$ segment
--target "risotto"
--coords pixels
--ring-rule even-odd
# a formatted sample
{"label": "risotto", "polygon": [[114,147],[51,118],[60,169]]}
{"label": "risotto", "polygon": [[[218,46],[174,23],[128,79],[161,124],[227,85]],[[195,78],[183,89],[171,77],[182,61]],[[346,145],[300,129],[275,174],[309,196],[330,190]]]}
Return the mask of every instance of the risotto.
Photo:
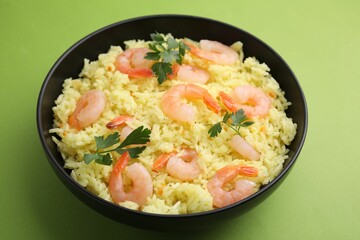
{"label": "risotto", "polygon": [[53,108],[54,124],[50,132],[55,134],[53,138],[64,160],[64,167],[71,170],[71,177],[82,186],[99,197],[124,207],[145,212],[164,214],[183,214],[207,211],[232,204],[249,196],[274,179],[281,171],[288,152],[286,146],[290,144],[296,133],[296,124],[284,113],[291,103],[286,100],[285,94],[271,75],[269,67],[254,57],[244,57],[240,40],[228,46],[215,41],[203,40],[196,42],[186,39],[175,39],[170,35],[157,34],[158,38],[151,41],[131,40],[124,42],[124,48],[112,45],[107,53],[100,54],[95,61],[84,60],[84,66],[78,78],[64,80],[62,93],[57,99]]}

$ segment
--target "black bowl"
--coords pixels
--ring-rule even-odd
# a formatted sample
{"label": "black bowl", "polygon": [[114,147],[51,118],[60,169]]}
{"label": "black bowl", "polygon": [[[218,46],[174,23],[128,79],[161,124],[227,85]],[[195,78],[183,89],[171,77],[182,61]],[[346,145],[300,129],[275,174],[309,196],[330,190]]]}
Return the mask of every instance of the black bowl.
{"label": "black bowl", "polygon": [[[51,166],[59,178],[72,193],[91,208],[108,217],[125,224],[146,229],[159,230],[176,230],[180,225],[182,230],[213,226],[239,215],[257,205],[270,195],[283,181],[294,164],[302,148],[306,135],[308,118],[305,97],[295,76],[289,67],[279,55],[265,43],[252,35],[236,27],[217,21],[200,17],[177,15],[157,15],[136,18],[119,22],[105,27],[87,36],[76,43],[65,52],[56,62],[47,75],[40,91],[37,108],[37,126],[41,142]],[[127,209],[106,201],[94,195],[82,187],[71,178],[69,172],[63,168],[63,160],[49,133],[53,123],[53,114],[52,109],[55,100],[61,92],[64,79],[71,77],[76,78],[82,69],[84,58],[96,61],[99,54],[107,52],[111,45],[121,45],[125,40],[134,39],[149,39],[150,34],[156,31],[162,33],[172,33],[175,38],[188,37],[195,40],[206,39],[216,40],[228,45],[239,40],[243,43],[245,56],[255,56],[260,62],[264,62],[270,67],[272,76],[276,79],[286,94],[287,99],[293,103],[286,112],[297,125],[297,135],[289,147],[289,158],[285,161],[283,170],[272,182],[264,186],[257,192],[251,196],[237,203],[223,208],[201,213],[181,215],[165,215],[144,213]]]}

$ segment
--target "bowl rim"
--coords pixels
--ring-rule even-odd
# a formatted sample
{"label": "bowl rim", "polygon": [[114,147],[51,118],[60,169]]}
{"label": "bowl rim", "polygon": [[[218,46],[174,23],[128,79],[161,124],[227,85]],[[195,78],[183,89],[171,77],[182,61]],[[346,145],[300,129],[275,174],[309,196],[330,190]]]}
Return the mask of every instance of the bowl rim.
{"label": "bowl rim", "polygon": [[[71,184],[80,192],[93,200],[102,204],[107,207],[119,209],[138,215],[148,216],[158,218],[174,218],[178,219],[189,218],[200,216],[216,214],[220,212],[229,211],[237,206],[245,204],[266,192],[280,181],[289,171],[295,163],[303,147],[306,138],[308,126],[308,112],[306,100],[304,93],[295,74],[290,67],[276,51],[266,43],[257,37],[241,28],[225,22],[201,16],[178,14],[155,14],[151,15],[147,15],[130,18],[115,22],[100,28],[88,34],[70,46],[55,62],[47,74],[41,86],[37,101],[36,114],[36,122],[41,144],[48,160],[52,166],[59,171],[56,172],[59,178],[59,173],[64,178],[60,180],[66,181]],[[250,196],[230,205],[224,207],[202,212],[185,214],[168,214],[150,213],[129,209],[103,199],[87,190],[74,180],[65,170],[63,166],[59,164],[46,143],[45,134],[42,124],[41,114],[42,112],[41,107],[46,86],[47,86],[54,72],[63,60],[75,49],[81,44],[96,35],[111,28],[130,22],[143,21],[155,18],[181,18],[207,21],[227,26],[237,31],[240,31],[249,36],[263,45],[283,63],[293,77],[298,88],[304,107],[304,127],[302,132],[298,132],[295,134],[301,134],[301,137],[299,145],[290,161],[272,181],[267,184],[262,186],[259,190]]]}

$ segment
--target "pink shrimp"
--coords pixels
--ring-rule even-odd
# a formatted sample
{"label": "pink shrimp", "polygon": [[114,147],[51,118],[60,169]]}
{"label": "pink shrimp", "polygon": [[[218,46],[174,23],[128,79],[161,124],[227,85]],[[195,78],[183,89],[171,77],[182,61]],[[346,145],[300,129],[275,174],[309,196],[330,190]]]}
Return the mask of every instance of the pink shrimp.
{"label": "pink shrimp", "polygon": [[[134,120],[134,117],[129,115],[120,115],[112,120],[106,124],[106,127],[109,129],[121,128],[122,126],[120,137],[120,141],[124,141],[127,137],[134,129],[129,126],[127,126],[127,122]],[[139,144],[138,146],[140,146]]]}
{"label": "pink shrimp", "polygon": [[181,101],[184,99],[202,99],[209,109],[218,114],[221,108],[211,96],[207,90],[203,88],[193,84],[180,84],[172,87],[163,95],[161,102],[161,107],[164,114],[171,118],[175,120],[186,122],[193,122],[195,119],[195,109],[190,105]]}
{"label": "pink shrimp", "polygon": [[236,135],[231,139],[230,144],[234,150],[235,150],[247,159],[254,161],[256,161],[260,159],[260,154],[244,139],[240,136],[238,135]]}
{"label": "pink shrimp", "polygon": [[203,69],[194,66],[183,64],[181,65],[177,64],[173,64],[172,70],[173,72],[169,77],[170,79],[175,78],[176,78],[181,81],[192,83],[197,83],[204,84],[209,80],[210,76],[209,72]]}
{"label": "pink shrimp", "polygon": [[127,126],[125,126],[127,121],[132,121],[134,118],[132,116],[128,115],[120,115],[112,120],[106,124],[106,127],[109,129],[113,129],[121,127],[123,127],[121,131],[120,138],[121,141],[124,141],[126,138],[133,130],[131,127]]}
{"label": "pink shrimp", "polygon": [[190,48],[190,52],[196,56],[215,63],[218,64],[227,65],[231,65],[235,63],[239,58],[239,57],[238,53],[229,47],[221,43],[216,41],[206,40],[201,40],[199,43],[199,47],[195,44],[191,42],[187,39],[185,42]]}
{"label": "pink shrimp", "polygon": [[[121,143],[123,141],[132,133],[134,129],[128,126],[125,126],[121,131],[120,138]],[[135,146],[135,145],[131,145],[131,146]],[[141,146],[139,145],[137,145],[137,146]]]}
{"label": "pink shrimp", "polygon": [[107,128],[110,129],[114,129],[125,125],[127,121],[129,121],[133,120],[133,117],[129,115],[119,115],[119,116],[113,119],[108,123],[106,125]]}
{"label": "pink shrimp", "polygon": [[227,191],[223,189],[224,185],[231,182],[233,180],[239,175],[251,177],[255,177],[258,175],[258,171],[256,168],[248,166],[227,166],[217,171],[214,177],[208,181],[207,186],[209,192],[213,198],[213,205],[216,207],[224,207],[239,201],[249,196],[255,192],[255,188],[256,184],[249,180],[244,179],[235,181],[235,186],[233,190]]}
{"label": "pink shrimp", "polygon": [[249,118],[258,116],[261,117],[265,116],[268,114],[271,107],[271,101],[269,97],[259,88],[254,87],[249,85],[242,85],[244,86],[239,86],[235,88],[233,94],[233,98],[223,92],[220,92],[220,97],[223,103],[230,111],[234,112],[241,108]]}
{"label": "pink shrimp", "polygon": [[[145,167],[139,163],[135,163],[127,167],[128,162],[130,158],[128,152],[124,152],[114,166],[113,170],[110,175],[109,182],[109,191],[110,195],[114,202],[118,203],[126,201],[131,201],[137,203],[140,207],[146,202],[147,198],[152,196],[153,192],[153,186],[151,177],[149,173]],[[125,191],[123,182],[122,178],[122,174],[125,169],[126,168],[126,175],[132,180],[132,185],[130,190]]]}
{"label": "pink shrimp", "polygon": [[117,57],[115,63],[116,69],[132,78],[145,78],[152,77],[153,75],[153,71],[152,73],[151,67],[154,62],[155,61],[148,60],[144,58],[147,52],[151,51],[150,50],[146,48],[131,48],[133,49],[128,49],[126,50]]}
{"label": "pink shrimp", "polygon": [[88,126],[97,121],[105,108],[106,102],[106,98],[103,92],[99,90],[91,90],[84,93],[78,101],[76,105],[75,111],[69,116],[68,123],[70,127],[75,129],[80,130]]}
{"label": "pink shrimp", "polygon": [[186,181],[190,181],[197,178],[200,175],[201,171],[197,163],[198,155],[195,150],[186,148],[179,157],[175,152],[169,153],[164,153],[159,156],[155,161],[153,165],[153,171],[159,171],[162,167],[166,167],[166,170],[169,174],[171,176],[178,179]]}
{"label": "pink shrimp", "polygon": [[177,155],[176,154],[176,152],[173,152],[169,153],[162,153],[154,162],[152,168],[152,170],[157,172],[164,167],[165,167],[170,157]]}

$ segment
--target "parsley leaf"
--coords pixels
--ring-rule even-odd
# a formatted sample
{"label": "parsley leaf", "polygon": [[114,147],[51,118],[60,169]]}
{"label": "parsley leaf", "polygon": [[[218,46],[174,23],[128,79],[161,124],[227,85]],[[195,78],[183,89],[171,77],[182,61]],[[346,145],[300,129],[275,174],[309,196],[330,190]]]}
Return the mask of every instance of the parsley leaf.
{"label": "parsley leaf", "polygon": [[165,41],[165,40],[161,34],[157,33],[154,33],[150,34],[151,39],[156,42],[160,43],[164,43]]}
{"label": "parsley leaf", "polygon": [[118,148],[123,148],[130,145],[137,144],[145,144],[150,141],[149,140],[150,135],[151,131],[149,129],[145,128],[142,126],[139,127],[131,132],[127,137],[120,145]]}
{"label": "parsley leaf", "polygon": [[100,159],[102,156],[97,153],[93,154],[84,154],[84,162],[87,164],[91,163],[93,160]]}
{"label": "parsley leaf", "polygon": [[184,42],[180,41],[179,42],[172,37],[171,36],[165,39],[162,34],[158,33],[149,34],[153,42],[154,43],[149,44],[149,48],[152,50],[146,54],[144,58],[147,59],[157,61],[157,62],[153,64],[151,68],[157,77],[158,84],[162,84],[168,77],[168,75],[172,74],[172,64],[175,62],[181,64],[186,51],[190,49]]}
{"label": "parsley leaf", "polygon": [[[245,111],[244,113],[243,109],[240,109],[235,112],[231,113],[226,112],[222,120],[222,121],[219,122],[213,125],[208,131],[210,137],[215,137],[222,131],[222,127],[221,124],[225,124],[226,125],[232,129],[239,135],[240,135],[240,127],[248,127],[255,123],[249,120],[246,116]],[[232,119],[231,123],[228,123],[229,119]]]}
{"label": "parsley leaf", "polygon": [[111,165],[112,163],[112,159],[110,153],[108,153],[104,155],[103,154],[101,158],[99,158],[95,159],[95,162],[99,164],[106,165]]}
{"label": "parsley leaf", "polygon": [[153,60],[157,61],[160,60],[161,56],[156,52],[147,52],[147,59]]}
{"label": "parsley leaf", "polygon": [[125,151],[129,152],[130,158],[138,158],[141,153],[145,150],[146,146],[135,146],[131,147],[130,145],[145,144],[149,141],[151,130],[148,129],[141,126],[136,129],[128,135],[126,139],[118,146],[109,150],[108,148],[120,143],[119,136],[120,136],[118,132],[113,132],[115,133],[110,134],[106,137],[100,136],[95,137],[95,141],[97,149],[95,153],[86,153],[83,158],[85,163],[89,164],[93,161],[99,164],[106,165],[112,165],[112,158],[110,152],[115,151],[122,155]]}
{"label": "parsley leaf", "polygon": [[232,114],[228,112],[226,112],[223,118],[222,122],[225,123],[231,118]]}
{"label": "parsley leaf", "polygon": [[212,137],[216,137],[222,130],[221,122],[219,122],[215,124],[208,130],[208,132],[211,138]]}
{"label": "parsley leaf", "polygon": [[140,153],[144,151],[146,147],[147,146],[143,146],[141,147],[137,147],[125,149],[117,149],[116,152],[120,153],[118,154],[123,154],[124,152],[128,152],[131,158],[138,158]]}
{"label": "parsley leaf", "polygon": [[158,62],[154,64],[153,63],[152,70],[157,76],[157,80],[159,84],[161,84],[167,79],[167,75],[170,74],[172,74],[172,70],[171,65],[170,63]]}
{"label": "parsley leaf", "polygon": [[247,127],[252,125],[253,124],[255,123],[251,121],[247,121],[240,124],[242,127]]}
{"label": "parsley leaf", "polygon": [[103,136],[97,137],[95,137],[95,141],[96,143],[97,149],[102,149],[107,148],[119,142],[119,133],[117,132],[113,132],[115,133],[108,135],[104,140],[104,137]]}
{"label": "parsley leaf", "polygon": [[182,41],[180,41],[179,44],[179,50],[180,56],[184,56],[186,52],[186,50],[190,50],[190,48]]}
{"label": "parsley leaf", "polygon": [[244,109],[241,109],[237,111],[232,114],[231,113],[232,125],[237,126],[241,124],[246,118],[246,116],[243,110]]}
{"label": "parsley leaf", "polygon": [[175,61],[179,58],[179,52],[178,52],[174,50],[168,50],[170,51],[165,51],[161,53],[160,52],[160,57],[162,58],[164,63],[171,63]]}
{"label": "parsley leaf", "polygon": [[174,38],[170,37],[167,39],[167,43],[168,49],[175,49],[179,47],[179,44]]}

